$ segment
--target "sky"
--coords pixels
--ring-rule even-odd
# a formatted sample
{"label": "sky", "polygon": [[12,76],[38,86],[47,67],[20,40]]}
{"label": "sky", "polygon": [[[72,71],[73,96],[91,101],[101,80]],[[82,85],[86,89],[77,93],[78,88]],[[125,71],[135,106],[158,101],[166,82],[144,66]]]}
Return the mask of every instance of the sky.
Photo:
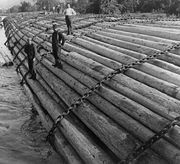
{"label": "sky", "polygon": [[33,1],[31,0],[0,0],[0,9],[6,9],[12,7],[12,6],[20,4],[21,1]]}

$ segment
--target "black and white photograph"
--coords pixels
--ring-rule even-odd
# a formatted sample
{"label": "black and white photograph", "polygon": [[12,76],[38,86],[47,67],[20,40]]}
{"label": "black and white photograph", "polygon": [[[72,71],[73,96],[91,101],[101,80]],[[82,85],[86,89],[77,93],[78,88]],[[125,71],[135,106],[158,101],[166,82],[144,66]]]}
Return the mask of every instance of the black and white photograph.
{"label": "black and white photograph", "polygon": [[0,164],[180,164],[180,0],[0,0]]}

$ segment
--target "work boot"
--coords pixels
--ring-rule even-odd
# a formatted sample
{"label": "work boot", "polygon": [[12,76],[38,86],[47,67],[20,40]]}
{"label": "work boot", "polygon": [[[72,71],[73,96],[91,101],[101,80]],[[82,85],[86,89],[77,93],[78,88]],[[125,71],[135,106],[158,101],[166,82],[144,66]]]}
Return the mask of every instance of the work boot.
{"label": "work boot", "polygon": [[36,75],[31,75],[29,78],[29,79],[36,80]]}
{"label": "work boot", "polygon": [[58,64],[57,68],[62,69],[63,67],[61,63],[58,63]]}
{"label": "work boot", "polygon": [[58,68],[61,69],[63,68],[61,63],[57,62],[54,64],[53,65],[53,66]]}

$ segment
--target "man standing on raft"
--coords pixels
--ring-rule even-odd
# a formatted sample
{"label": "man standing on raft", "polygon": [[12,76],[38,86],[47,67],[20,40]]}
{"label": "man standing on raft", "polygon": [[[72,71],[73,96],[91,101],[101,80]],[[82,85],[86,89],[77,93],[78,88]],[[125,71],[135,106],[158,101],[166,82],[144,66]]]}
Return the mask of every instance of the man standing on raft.
{"label": "man standing on raft", "polygon": [[60,60],[58,55],[61,51],[61,47],[64,45],[65,41],[65,39],[62,33],[57,31],[56,28],[56,24],[53,24],[53,28],[52,39],[52,52],[55,60],[55,64],[52,66],[57,67],[61,69],[62,69],[62,65],[60,61],[58,60]]}
{"label": "man standing on raft", "polygon": [[24,47],[24,51],[27,55],[28,62],[29,72],[31,74],[30,79],[36,80],[36,74],[33,67],[34,60],[36,52],[36,50],[34,44],[32,42],[32,38],[28,38],[28,42],[26,43]]}
{"label": "man standing on raft", "polygon": [[64,12],[66,24],[68,29],[68,31],[67,35],[69,35],[73,34],[72,27],[72,16],[76,15],[76,11],[75,13],[74,9],[71,8],[69,3],[68,5],[67,3],[67,10],[66,8]]}

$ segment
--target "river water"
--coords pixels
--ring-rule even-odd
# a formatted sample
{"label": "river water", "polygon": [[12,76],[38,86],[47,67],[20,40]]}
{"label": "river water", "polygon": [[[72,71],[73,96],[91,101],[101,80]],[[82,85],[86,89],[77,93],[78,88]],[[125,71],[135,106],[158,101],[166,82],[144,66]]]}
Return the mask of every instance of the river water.
{"label": "river water", "polygon": [[[24,91],[22,86],[19,85],[20,79],[15,71],[15,66],[7,67],[3,67],[4,61],[0,53],[0,164],[62,164],[61,160],[55,152],[51,148],[48,143],[44,142],[45,137],[47,134],[46,130],[42,127],[38,115],[33,112],[33,107],[29,101]],[[0,49],[1,53],[5,53],[11,56],[10,52],[8,50],[4,45],[4,43],[6,40],[4,32],[4,29],[0,29]]]}

